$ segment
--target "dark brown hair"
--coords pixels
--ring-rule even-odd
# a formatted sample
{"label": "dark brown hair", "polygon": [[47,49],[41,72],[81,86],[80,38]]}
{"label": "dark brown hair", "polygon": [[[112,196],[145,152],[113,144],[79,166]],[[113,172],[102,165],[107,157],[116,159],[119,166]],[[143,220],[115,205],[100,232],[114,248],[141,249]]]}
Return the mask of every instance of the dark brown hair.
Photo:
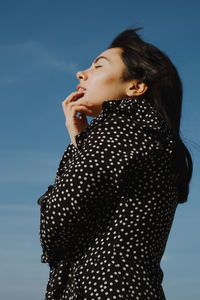
{"label": "dark brown hair", "polygon": [[122,32],[116,37],[114,39],[107,49],[118,47],[123,50],[121,56],[123,61],[127,67],[123,75],[123,80],[138,79],[145,83],[148,87],[147,91],[142,96],[154,106],[164,117],[167,121],[175,137],[176,143],[176,150],[174,164],[174,182],[179,188],[179,203],[183,203],[187,201],[189,190],[189,185],[193,171],[193,164],[191,156],[188,150],[182,141],[180,135],[180,124],[181,116],[183,91],[181,79],[176,68],[167,55],[156,47],[151,44],[143,41],[141,37],[135,32],[143,28],[137,28],[133,29],[128,29]]}

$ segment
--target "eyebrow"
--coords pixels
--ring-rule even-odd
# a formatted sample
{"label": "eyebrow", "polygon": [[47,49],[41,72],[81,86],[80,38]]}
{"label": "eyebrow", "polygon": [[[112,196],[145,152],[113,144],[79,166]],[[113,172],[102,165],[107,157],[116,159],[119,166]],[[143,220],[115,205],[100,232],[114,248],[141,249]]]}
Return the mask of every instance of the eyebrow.
{"label": "eyebrow", "polygon": [[97,57],[94,61],[93,64],[97,63],[98,60],[103,58],[104,59],[105,59],[110,62],[110,61],[107,57],[103,56],[101,56]]}

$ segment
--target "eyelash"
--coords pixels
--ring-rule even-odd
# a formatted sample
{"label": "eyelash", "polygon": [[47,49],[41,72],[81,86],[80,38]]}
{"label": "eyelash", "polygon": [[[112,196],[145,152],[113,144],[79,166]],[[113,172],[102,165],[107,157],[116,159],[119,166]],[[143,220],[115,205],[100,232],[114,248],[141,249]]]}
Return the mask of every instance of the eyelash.
{"label": "eyelash", "polygon": [[98,65],[100,66],[95,66],[95,68],[101,67],[103,66]]}

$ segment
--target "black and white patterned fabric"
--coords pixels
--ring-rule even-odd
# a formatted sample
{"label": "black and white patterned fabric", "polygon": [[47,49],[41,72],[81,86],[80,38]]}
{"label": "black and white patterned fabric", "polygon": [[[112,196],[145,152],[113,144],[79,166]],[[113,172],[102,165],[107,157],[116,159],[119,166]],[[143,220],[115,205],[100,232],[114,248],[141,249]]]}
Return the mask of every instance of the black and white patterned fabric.
{"label": "black and white patterned fabric", "polygon": [[71,299],[84,300],[124,299],[145,300],[166,299],[162,287],[163,273],[160,264],[166,245],[178,202],[178,188],[173,184],[170,174],[173,170],[173,163],[175,147],[174,137],[166,121],[158,111],[144,99],[129,98],[104,101],[102,105],[102,112],[79,134],[75,137],[77,145],[69,144],[64,153],[58,168],[54,184],[50,185],[45,193],[37,200],[40,205],[40,240],[42,248],[41,263],[49,263],[50,271],[49,278],[46,288],[45,300]]}

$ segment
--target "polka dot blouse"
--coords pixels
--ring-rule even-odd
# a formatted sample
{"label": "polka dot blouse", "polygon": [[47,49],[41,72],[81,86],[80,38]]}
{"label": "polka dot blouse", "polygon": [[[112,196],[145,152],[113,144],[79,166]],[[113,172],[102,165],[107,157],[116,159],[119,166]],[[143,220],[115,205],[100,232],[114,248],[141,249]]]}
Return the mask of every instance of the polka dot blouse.
{"label": "polka dot blouse", "polygon": [[50,270],[49,278],[46,288],[45,299],[58,300],[62,299],[77,300],[131,299],[138,300],[164,300],[165,296],[162,287],[163,273],[160,264],[166,245],[178,202],[178,191],[171,179],[170,174],[173,170],[173,163],[175,144],[173,135],[167,123],[160,113],[144,99],[123,98],[105,101],[102,105],[102,112],[79,134],[75,136],[77,148],[71,142],[66,149],[60,162],[56,175],[55,181],[38,200],[40,206],[40,240],[42,248],[41,263],[48,263]]}

